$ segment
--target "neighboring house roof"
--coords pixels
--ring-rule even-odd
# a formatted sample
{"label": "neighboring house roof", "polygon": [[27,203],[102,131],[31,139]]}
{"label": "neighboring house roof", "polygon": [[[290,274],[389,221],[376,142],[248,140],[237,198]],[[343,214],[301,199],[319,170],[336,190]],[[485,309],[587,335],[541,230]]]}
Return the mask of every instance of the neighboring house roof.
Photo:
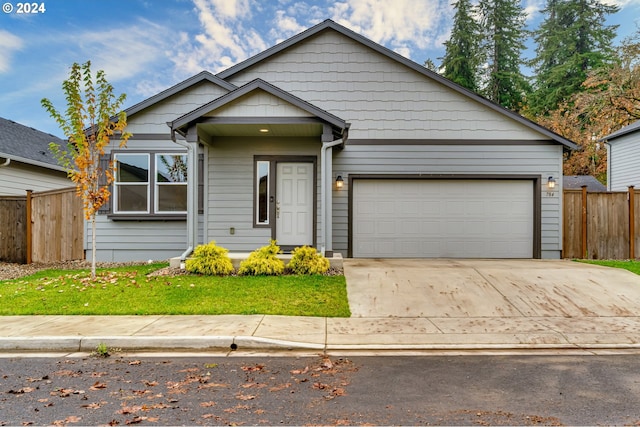
{"label": "neighboring house roof", "polygon": [[587,192],[606,192],[607,190],[606,186],[601,183],[594,177],[590,175],[565,175],[563,178],[563,189],[580,189],[584,186],[587,186]]}
{"label": "neighboring house roof", "polygon": [[639,120],[631,124],[622,128],[617,131],[606,136],[600,139],[600,141],[605,141],[610,142],[614,139],[640,130],[640,120]]}
{"label": "neighboring house roof", "polygon": [[58,137],[15,122],[4,118],[0,118],[0,157],[9,159],[50,169],[64,171],[65,169],[59,165],[49,148],[49,144],[52,142],[65,146],[66,142]]}
{"label": "neighboring house roof", "polygon": [[442,84],[447,87],[468,97],[532,129],[545,135],[568,149],[578,149],[577,145],[571,141],[527,119],[519,114],[505,108],[455,83],[419,64],[406,58],[391,50],[370,40],[363,36],[331,20],[326,20],[321,23],[268,49],[217,74],[219,78],[226,79],[278,53],[323,31],[330,29],[336,31],[353,40],[367,46],[375,51],[392,59]]}
{"label": "neighboring house roof", "polygon": [[171,130],[176,132],[190,123],[196,121],[202,116],[256,90],[262,90],[284,101],[301,109],[331,125],[334,127],[338,137],[344,130],[348,128],[348,124],[342,119],[271,84],[260,79],[256,79],[190,112],[170,123]]}
{"label": "neighboring house roof", "polygon": [[[236,89],[236,86],[218,77],[207,71],[203,71],[153,96],[140,102],[125,110],[128,117],[146,108],[155,104],[180,92],[183,90],[205,81],[208,81],[217,85],[229,91]],[[117,119],[117,117],[112,117],[112,119]]]}

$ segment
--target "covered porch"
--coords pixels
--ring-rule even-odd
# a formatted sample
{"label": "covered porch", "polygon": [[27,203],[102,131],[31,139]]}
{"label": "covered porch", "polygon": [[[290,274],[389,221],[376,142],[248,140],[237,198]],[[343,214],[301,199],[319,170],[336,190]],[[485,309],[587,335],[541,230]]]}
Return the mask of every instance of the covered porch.
{"label": "covered porch", "polygon": [[[329,258],[333,258],[332,229],[332,193],[337,185],[331,162],[333,148],[343,148],[348,132],[348,124],[343,120],[259,79],[251,82],[169,123],[174,141],[188,149],[188,246],[179,258],[183,262],[197,245],[215,240],[217,244],[230,250],[238,260],[253,250],[268,244],[270,240],[276,240],[285,253],[304,245],[312,246]],[[198,197],[203,199],[203,211],[198,212]],[[198,176],[198,162],[201,158],[202,180]]]}

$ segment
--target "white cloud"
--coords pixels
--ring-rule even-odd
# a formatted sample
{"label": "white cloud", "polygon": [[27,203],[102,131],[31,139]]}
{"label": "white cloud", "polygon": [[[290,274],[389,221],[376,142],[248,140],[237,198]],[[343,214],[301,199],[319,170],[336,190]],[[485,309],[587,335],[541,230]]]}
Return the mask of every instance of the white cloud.
{"label": "white cloud", "polygon": [[12,34],[7,31],[0,29],[0,51],[2,51],[2,55],[0,55],[0,73],[8,72],[10,68],[10,63],[13,51],[21,50],[24,44],[21,38]]}
{"label": "white cloud", "polygon": [[170,37],[166,28],[142,19],[138,24],[128,27],[111,29],[106,31],[90,32],[72,36],[79,41],[80,52],[86,59],[80,58],[76,59],[77,62],[83,62],[87,59],[92,59],[92,69],[105,71],[108,80],[112,82],[128,79],[149,69],[153,63],[166,58],[166,50],[163,46]]}
{"label": "white cloud", "polygon": [[332,16],[335,21],[352,29],[379,43],[386,45],[407,55],[411,53],[409,47],[413,45],[420,49],[435,47],[441,33],[448,31],[452,10],[449,0],[422,1],[408,0],[348,0],[335,3],[331,10]]}
{"label": "white cloud", "polygon": [[201,32],[192,39],[188,37],[182,37],[175,48],[171,59],[181,73],[194,74],[205,69],[213,72],[217,72],[267,48],[266,43],[257,31],[249,25],[252,8],[248,0],[193,0],[196,13],[201,25]]}
{"label": "white cloud", "polygon": [[278,10],[274,19],[273,27],[269,33],[272,38],[279,42],[305,30],[306,26],[299,24],[294,16],[287,16],[288,11]]}
{"label": "white cloud", "polygon": [[527,0],[523,2],[523,6],[526,17],[527,22],[531,22],[535,19],[537,14],[543,9],[545,5],[543,0]]}

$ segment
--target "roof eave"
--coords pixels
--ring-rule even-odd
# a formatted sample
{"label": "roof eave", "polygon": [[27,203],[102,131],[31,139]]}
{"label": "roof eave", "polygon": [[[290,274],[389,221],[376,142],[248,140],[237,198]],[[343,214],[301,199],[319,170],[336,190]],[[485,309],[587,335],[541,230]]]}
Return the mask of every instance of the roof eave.
{"label": "roof eave", "polygon": [[[231,91],[237,88],[236,86],[218,77],[207,71],[203,71],[163,91],[132,106],[124,110],[124,111],[128,117],[180,92],[185,89],[200,83],[204,81],[208,81],[221,87],[226,90]],[[112,120],[117,119],[117,116],[113,116]]]}
{"label": "roof eave", "polygon": [[7,159],[18,162],[31,165],[45,168],[58,171],[67,172],[65,168],[61,166],[56,164],[52,164],[31,159],[6,153],[0,153],[0,158]]}

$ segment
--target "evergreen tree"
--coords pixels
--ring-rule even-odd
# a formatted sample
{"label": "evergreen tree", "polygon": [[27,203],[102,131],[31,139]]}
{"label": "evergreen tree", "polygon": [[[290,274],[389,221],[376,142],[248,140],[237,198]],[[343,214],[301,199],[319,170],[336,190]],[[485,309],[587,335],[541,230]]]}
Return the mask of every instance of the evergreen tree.
{"label": "evergreen tree", "polygon": [[540,27],[534,34],[534,39],[537,45],[535,58],[531,63],[535,68],[534,90],[530,98],[529,108],[533,114],[544,114],[558,107],[561,102],[567,100],[571,95],[583,90],[582,85],[590,70],[596,69],[612,61],[615,57],[612,44],[616,34],[617,26],[604,26],[607,15],[617,12],[619,7],[604,4],[599,0],[549,0],[543,12],[546,16]]}
{"label": "evergreen tree", "polygon": [[459,0],[453,5],[456,10],[451,35],[448,41],[444,43],[446,49],[442,65],[444,71],[443,75],[450,80],[473,91],[478,91],[477,79],[479,62],[478,58],[480,37],[480,27],[473,16],[473,9],[470,0]]}
{"label": "evergreen tree", "polygon": [[479,9],[484,37],[484,58],[486,62],[486,74],[484,78],[482,93],[491,100],[507,108],[518,111],[523,107],[526,95],[529,90],[529,86],[527,80],[521,72],[521,67],[524,63],[521,53],[526,48],[524,43],[527,35],[525,28],[526,15],[519,0],[479,0]]}

